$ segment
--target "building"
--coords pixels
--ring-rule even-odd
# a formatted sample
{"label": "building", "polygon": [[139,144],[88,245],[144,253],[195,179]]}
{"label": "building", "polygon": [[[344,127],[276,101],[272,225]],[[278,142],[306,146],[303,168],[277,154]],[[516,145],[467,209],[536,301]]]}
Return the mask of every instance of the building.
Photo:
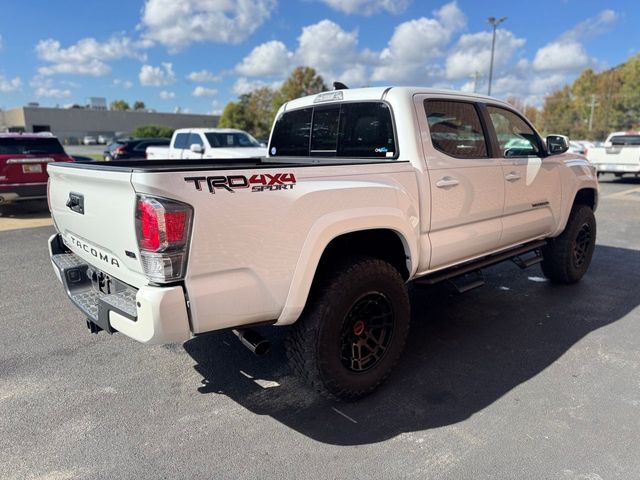
{"label": "building", "polygon": [[4,111],[0,110],[0,131],[25,132],[51,132],[66,143],[71,144],[81,141],[84,136],[101,136],[112,137],[130,134],[137,127],[151,124],[177,128],[202,127],[216,127],[220,117],[211,115],[176,113],[163,113],[144,111],[128,111],[106,110],[83,108],[53,108],[27,106]]}

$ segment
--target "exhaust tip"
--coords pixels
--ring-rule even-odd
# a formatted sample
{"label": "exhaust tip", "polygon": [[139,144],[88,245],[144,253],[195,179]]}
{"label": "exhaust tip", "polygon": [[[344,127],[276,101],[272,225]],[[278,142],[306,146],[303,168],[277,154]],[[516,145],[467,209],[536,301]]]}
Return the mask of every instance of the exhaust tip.
{"label": "exhaust tip", "polygon": [[243,345],[256,355],[261,356],[267,354],[270,350],[270,342],[260,334],[254,330],[248,329],[234,329],[233,332],[238,338]]}

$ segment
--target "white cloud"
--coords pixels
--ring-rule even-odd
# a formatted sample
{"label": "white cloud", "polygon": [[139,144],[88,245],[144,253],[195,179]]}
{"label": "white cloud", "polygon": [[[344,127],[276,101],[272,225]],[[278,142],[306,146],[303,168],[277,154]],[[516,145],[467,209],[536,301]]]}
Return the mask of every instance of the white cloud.
{"label": "white cloud", "polygon": [[615,23],[618,19],[618,14],[612,10],[608,9],[601,12],[597,16],[588,18],[581,22],[561,36],[561,40],[572,40],[574,41],[587,39],[607,32]]}
{"label": "white cloud", "polygon": [[187,75],[187,79],[193,82],[217,82],[221,81],[222,77],[221,75],[216,75],[209,71],[205,69],[197,71],[191,72]]}
{"label": "white cloud", "polygon": [[15,77],[12,79],[8,78],[1,74],[0,75],[0,92],[4,93],[8,93],[16,91],[20,89],[22,84],[20,77]]}
{"label": "white cloud", "polygon": [[372,80],[382,80],[397,83],[407,83],[412,82],[423,83],[428,73],[428,63],[443,55],[445,49],[454,33],[467,23],[463,13],[458,7],[456,2],[450,2],[434,12],[434,18],[419,18],[402,23],[396,27],[387,47],[380,54],[380,64],[373,72]]}
{"label": "white cloud", "polygon": [[304,27],[301,34],[298,38],[298,48],[294,56],[298,64],[311,66],[325,76],[327,81],[336,76],[336,70],[342,70],[357,60],[357,53],[358,35],[357,31],[347,32],[334,22],[325,19],[313,25]]}
{"label": "white cloud", "polygon": [[237,44],[249,37],[257,28],[263,24],[277,4],[277,0],[183,0],[179,1],[171,0],[146,0],[143,10],[140,28],[142,29],[144,38],[158,42],[169,47],[173,50],[178,50],[192,43],[199,42],[211,42]]}
{"label": "white cloud", "polygon": [[30,81],[30,85],[34,90],[35,96],[41,98],[68,98],[73,94],[69,88],[62,88],[55,86],[53,81],[49,78],[40,76],[36,76]]}
{"label": "white cloud", "polygon": [[233,85],[232,90],[236,95],[241,95],[249,93],[259,88],[264,87],[268,87],[276,89],[280,87],[282,82],[278,81],[273,82],[269,83],[259,80],[249,80],[245,77],[239,77]]}
{"label": "white cloud", "polygon": [[159,93],[160,98],[164,100],[172,99],[176,97],[175,92],[171,91],[163,90]]}
{"label": "white cloud", "polygon": [[411,0],[322,0],[325,4],[334,9],[347,14],[358,14],[367,16],[384,11],[393,14],[399,14],[405,11],[411,2]]}
{"label": "white cloud", "polygon": [[116,79],[115,78],[112,82],[113,85],[117,87],[121,87],[125,89],[129,89],[133,87],[133,82],[128,80]]}
{"label": "white cloud", "polygon": [[533,68],[537,71],[541,72],[550,71],[578,71],[589,65],[590,59],[585,50],[582,44],[575,41],[570,41],[566,42],[560,41],[547,44],[537,51],[533,63]]}
{"label": "white cloud", "polygon": [[273,40],[262,44],[254,48],[247,57],[244,58],[241,63],[237,65],[235,69],[240,75],[249,76],[281,76],[290,70],[292,65],[291,61],[293,55],[282,42]]}
{"label": "white cloud", "polygon": [[[450,79],[465,79],[476,72],[488,76],[488,71],[491,55],[492,32],[486,31],[462,35],[447,58],[446,63],[446,76]],[[494,72],[497,73],[506,66],[513,56],[525,43],[525,39],[516,37],[511,31],[501,29],[496,31],[496,45],[494,59]]]}
{"label": "white cloud", "polygon": [[217,95],[218,91],[217,89],[206,88],[201,86],[196,86],[192,93],[193,96],[200,97],[213,96]]}
{"label": "white cloud", "polygon": [[139,51],[149,45],[144,42],[134,41],[124,36],[114,36],[102,44],[93,38],[85,38],[66,48],[62,48],[59,41],[52,39],[43,40],[39,41],[35,48],[38,58],[50,64],[39,68],[38,72],[42,75],[67,74],[98,76],[103,76],[109,73],[111,69],[107,62],[123,58],[134,58],[142,60],[146,56]]}
{"label": "white cloud", "polygon": [[176,78],[173,69],[172,63],[163,62],[161,67],[148,65],[146,64],[142,66],[139,75],[140,84],[144,86],[165,86],[174,83]]}

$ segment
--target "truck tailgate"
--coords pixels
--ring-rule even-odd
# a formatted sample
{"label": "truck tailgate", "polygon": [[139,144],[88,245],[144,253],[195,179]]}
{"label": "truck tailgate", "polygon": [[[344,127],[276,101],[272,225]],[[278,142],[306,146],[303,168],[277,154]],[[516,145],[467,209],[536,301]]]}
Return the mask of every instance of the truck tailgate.
{"label": "truck tailgate", "polygon": [[634,165],[640,164],[640,147],[632,146],[611,146],[609,147],[602,147],[589,149],[588,154],[589,161],[595,164],[599,164]]}
{"label": "truck tailgate", "polygon": [[52,215],[57,228],[63,236],[65,243],[71,250],[91,265],[128,284],[139,287],[148,283],[140,265],[135,223],[136,194],[130,181],[131,173],[126,171],[112,171],[62,167],[50,164],[48,169],[50,178],[49,182],[49,199]]}

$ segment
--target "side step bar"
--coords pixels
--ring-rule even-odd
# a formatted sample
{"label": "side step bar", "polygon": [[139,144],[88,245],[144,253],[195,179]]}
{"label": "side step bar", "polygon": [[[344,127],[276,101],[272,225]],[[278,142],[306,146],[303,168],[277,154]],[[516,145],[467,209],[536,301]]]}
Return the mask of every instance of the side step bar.
{"label": "side step bar", "polygon": [[[484,284],[484,280],[481,274],[480,269],[508,260],[512,260],[521,268],[526,268],[541,262],[542,258],[541,248],[546,245],[546,240],[539,240],[502,252],[491,255],[448,269],[423,276],[413,281],[417,284],[432,285],[450,279],[459,291],[463,292]],[[476,278],[471,275],[474,272],[480,272],[480,276],[475,273]],[[460,283],[460,287],[456,286],[456,282]]]}

